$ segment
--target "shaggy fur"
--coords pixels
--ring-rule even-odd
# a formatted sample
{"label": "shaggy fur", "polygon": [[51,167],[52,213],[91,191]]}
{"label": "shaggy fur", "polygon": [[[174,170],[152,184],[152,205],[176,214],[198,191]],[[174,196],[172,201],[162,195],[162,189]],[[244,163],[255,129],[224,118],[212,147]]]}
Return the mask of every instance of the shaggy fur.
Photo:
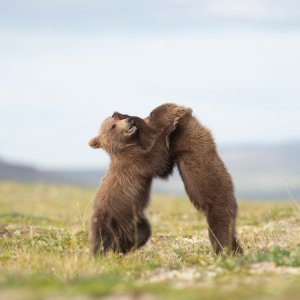
{"label": "shaggy fur", "polygon": [[[170,134],[176,127],[177,119],[173,118],[170,122],[165,122],[162,127],[150,127],[144,120],[137,117],[127,117],[114,113],[112,117],[107,118],[103,123],[97,136],[90,141],[90,146],[94,148],[102,148],[110,155],[111,161],[108,171],[97,191],[94,204],[94,209],[91,221],[91,251],[94,255],[107,252],[109,250],[125,253],[133,249],[143,246],[151,236],[151,227],[144,213],[149,201],[150,192],[152,180],[154,176],[166,177],[171,171],[173,167],[169,165],[168,138]],[[181,109],[177,109],[178,115],[185,112]]]}
{"label": "shaggy fur", "polygon": [[[214,140],[209,130],[200,124],[194,116],[190,113],[180,120],[176,129],[170,138],[170,156],[168,165],[177,164],[181,176],[184,183],[185,189],[191,201],[196,208],[204,212],[209,226],[209,237],[215,253],[220,254],[225,248],[228,251],[241,254],[243,251],[237,240],[235,227],[238,207],[234,193],[234,189],[231,177],[218,154]],[[170,118],[177,110],[179,106],[169,103],[160,106],[153,110],[145,120],[149,125],[156,128],[170,122]]]}

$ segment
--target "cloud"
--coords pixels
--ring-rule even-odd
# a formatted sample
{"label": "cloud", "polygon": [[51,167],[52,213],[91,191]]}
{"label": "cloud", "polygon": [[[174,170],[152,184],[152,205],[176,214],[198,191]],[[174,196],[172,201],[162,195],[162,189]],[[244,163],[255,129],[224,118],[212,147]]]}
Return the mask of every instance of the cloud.
{"label": "cloud", "polygon": [[150,1],[130,0],[125,1],[121,0],[91,0],[87,1],[81,0],[74,1],[66,0],[55,0],[33,1],[12,0],[0,3],[0,25],[6,28],[40,30],[53,30],[57,31],[66,30],[74,32],[93,31],[104,33],[109,32],[156,32],[196,30],[203,30],[206,26],[222,29],[226,26],[250,27],[255,26],[268,29],[273,28],[300,28],[300,1],[285,0],[206,0],[202,1],[190,0],[183,1],[175,0],[154,0]]}
{"label": "cloud", "polygon": [[[235,17],[240,19],[244,18],[249,19],[259,19],[267,21],[273,20],[274,21],[281,21],[296,20],[300,15],[299,11],[293,9],[293,5],[289,4],[288,2],[282,1],[256,0],[220,0],[216,1],[214,0],[209,2],[207,13],[213,16],[226,17],[231,18],[235,18]],[[299,3],[297,6],[300,7]]]}
{"label": "cloud", "polygon": [[295,1],[233,1],[160,0],[146,1],[135,0],[87,1],[80,0],[68,1],[49,0],[39,1],[0,1],[0,100],[1,154],[12,159],[17,158],[50,167],[95,164],[101,155],[88,149],[87,140],[97,132],[100,121],[116,110],[145,117],[156,106],[167,101],[172,101],[193,107],[196,115],[213,130],[218,142],[225,143],[245,141],[277,141],[300,136],[298,121],[299,117],[300,39],[298,28],[300,5]]}
{"label": "cloud", "polygon": [[164,102],[171,101],[193,107],[196,115],[213,131],[218,143],[224,143],[252,141],[278,141],[285,139],[300,137],[299,120],[299,99],[300,93],[298,79],[300,75],[300,35],[296,33],[286,35],[282,33],[274,35],[263,33],[245,36],[241,34],[188,35],[114,36],[102,36],[33,33],[28,34],[0,32],[0,36],[3,46],[0,50],[0,97],[1,101],[0,118],[1,135],[0,140],[2,154],[9,158],[17,158],[50,167],[61,166],[76,166],[93,165],[105,156],[97,152],[91,152],[87,145],[87,140],[96,133],[100,122],[115,111],[145,116],[156,106]]}

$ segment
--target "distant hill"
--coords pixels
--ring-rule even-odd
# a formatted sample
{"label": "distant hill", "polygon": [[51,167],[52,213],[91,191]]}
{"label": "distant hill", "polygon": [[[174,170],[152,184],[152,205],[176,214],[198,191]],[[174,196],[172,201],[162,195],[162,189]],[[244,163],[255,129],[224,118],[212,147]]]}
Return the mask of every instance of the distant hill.
{"label": "distant hill", "polygon": [[254,146],[232,147],[221,149],[220,153],[233,177],[239,196],[247,198],[288,198],[287,186],[295,197],[300,198],[300,142],[278,145],[266,146]]}
{"label": "distant hill", "polygon": [[[279,145],[259,146],[255,145],[247,146],[235,146],[220,148],[219,151],[233,177],[238,197],[250,199],[288,199],[289,195],[286,186],[287,186],[294,196],[300,199],[300,142]],[[0,181],[8,180],[32,183],[39,182],[43,183],[76,185],[80,186],[93,187],[97,186],[101,178],[105,173],[104,169],[93,170],[87,169],[46,171],[30,166],[7,162],[0,159]],[[174,194],[184,194],[184,188],[178,172],[176,172],[167,182],[155,181],[154,188],[155,192]]]}
{"label": "distant hill", "polygon": [[3,160],[0,160],[0,181],[15,181],[29,183],[41,183],[60,184],[79,185],[77,186],[95,187],[99,182],[101,177],[103,177],[105,173],[105,169],[91,170],[92,169],[86,170],[81,169],[75,170],[58,170],[52,171],[46,170],[42,170],[34,167],[21,164],[11,163],[7,162]]}

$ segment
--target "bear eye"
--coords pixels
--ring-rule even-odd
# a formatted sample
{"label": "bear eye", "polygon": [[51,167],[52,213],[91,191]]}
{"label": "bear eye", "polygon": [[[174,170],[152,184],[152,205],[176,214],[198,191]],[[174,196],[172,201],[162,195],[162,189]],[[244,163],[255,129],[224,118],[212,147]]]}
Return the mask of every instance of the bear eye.
{"label": "bear eye", "polygon": [[111,129],[114,129],[116,126],[116,124],[113,124],[111,127]]}

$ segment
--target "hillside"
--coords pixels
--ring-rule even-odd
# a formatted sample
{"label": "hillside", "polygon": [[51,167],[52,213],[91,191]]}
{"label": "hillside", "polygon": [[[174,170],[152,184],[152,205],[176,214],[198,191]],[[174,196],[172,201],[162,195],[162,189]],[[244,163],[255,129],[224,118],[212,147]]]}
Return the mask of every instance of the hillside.
{"label": "hillside", "polygon": [[[296,198],[300,198],[300,142],[279,145],[259,146],[238,146],[224,147],[219,149],[221,155],[233,177],[237,192],[238,197],[250,199],[285,199],[289,198],[288,188]],[[56,184],[65,184],[90,187],[96,187],[100,179],[105,173],[105,169],[67,170],[55,170],[49,171],[23,165],[6,162],[2,160],[0,163],[0,181],[15,181],[31,183],[36,182],[40,182]],[[184,194],[184,187],[177,171],[167,182],[156,181],[153,189],[157,192],[167,194]]]}
{"label": "hillside", "polygon": [[72,185],[76,185],[84,187],[96,187],[101,177],[105,175],[105,170],[103,169],[94,170],[90,169],[86,170],[81,169],[77,170],[42,170],[38,168],[26,165],[15,163],[8,162],[0,159],[0,181],[12,181],[28,183],[46,183],[63,185],[67,184]]}
{"label": "hillside", "polygon": [[288,198],[286,185],[295,197],[300,198],[300,142],[296,143],[268,146],[255,146],[233,147],[221,149],[221,155],[233,176],[238,193],[241,197],[252,198]]}

